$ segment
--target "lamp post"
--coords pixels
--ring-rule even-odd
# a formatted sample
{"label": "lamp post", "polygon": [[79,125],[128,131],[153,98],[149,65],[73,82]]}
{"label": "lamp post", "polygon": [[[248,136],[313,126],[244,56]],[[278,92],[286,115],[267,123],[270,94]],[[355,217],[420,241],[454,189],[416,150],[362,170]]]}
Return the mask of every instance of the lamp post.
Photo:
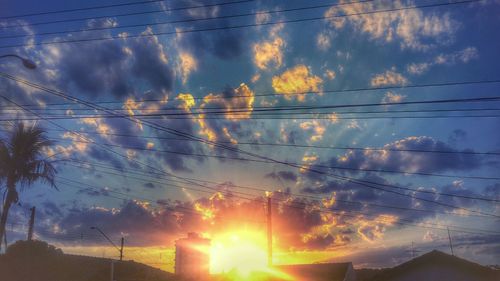
{"label": "lamp post", "polygon": [[119,248],[101,229],[100,229],[97,227],[93,226],[89,229],[96,230],[104,236],[108,241],[109,242],[119,251],[120,255],[120,261],[122,261],[123,257],[123,253],[124,239],[122,236],[121,241],[121,245]]}
{"label": "lamp post", "polygon": [[25,67],[29,69],[34,69],[37,67],[35,63],[33,61],[15,54],[7,54],[5,55],[0,55],[0,59],[5,58],[15,58],[20,59],[24,66]]}
{"label": "lamp post", "polygon": [[[102,235],[119,251],[120,255],[120,261],[122,261],[123,257],[123,253],[124,239],[122,236],[121,241],[121,246],[119,249],[117,246],[100,228],[93,226],[89,229],[96,230]],[[111,260],[111,264],[110,279],[111,281],[115,281],[114,278],[114,260]]]}

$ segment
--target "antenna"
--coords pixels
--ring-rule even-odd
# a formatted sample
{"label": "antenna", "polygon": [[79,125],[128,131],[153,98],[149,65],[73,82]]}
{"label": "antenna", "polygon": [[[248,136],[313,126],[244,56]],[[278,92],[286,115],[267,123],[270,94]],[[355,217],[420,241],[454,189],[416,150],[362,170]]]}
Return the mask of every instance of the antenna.
{"label": "antenna", "polygon": [[267,198],[267,228],[268,256],[268,266],[271,267],[272,265],[272,222],[271,199],[271,195],[269,194]]}
{"label": "antenna", "polygon": [[447,229],[449,240],[449,244],[451,252],[452,255],[454,256],[452,241],[449,228],[448,226]]}

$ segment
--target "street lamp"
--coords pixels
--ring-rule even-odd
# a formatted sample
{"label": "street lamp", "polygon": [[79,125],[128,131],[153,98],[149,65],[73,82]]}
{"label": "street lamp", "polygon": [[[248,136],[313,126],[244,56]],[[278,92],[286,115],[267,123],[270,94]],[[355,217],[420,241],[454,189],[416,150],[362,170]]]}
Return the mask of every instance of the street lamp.
{"label": "street lamp", "polygon": [[34,69],[37,67],[35,63],[33,61],[15,54],[9,54],[5,55],[1,55],[0,58],[0,59],[4,58],[8,58],[11,57],[16,58],[22,61],[22,62],[24,66],[25,67],[29,69]]}
{"label": "street lamp", "polygon": [[104,232],[100,229],[97,227],[93,226],[89,229],[96,230],[102,234],[108,241],[109,242],[119,251],[120,255],[120,261],[122,261],[123,257],[123,253],[124,239],[122,236],[121,241],[121,247],[119,248]]}

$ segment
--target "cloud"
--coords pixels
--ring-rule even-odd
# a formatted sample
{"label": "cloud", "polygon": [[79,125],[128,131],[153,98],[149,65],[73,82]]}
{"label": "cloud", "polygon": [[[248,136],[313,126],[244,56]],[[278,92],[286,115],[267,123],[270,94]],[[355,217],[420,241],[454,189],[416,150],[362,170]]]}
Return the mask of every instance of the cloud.
{"label": "cloud", "polygon": [[412,3],[405,4],[401,1],[377,1],[379,2],[361,3],[355,3],[347,5],[334,6],[325,12],[326,21],[335,29],[341,29],[348,25],[352,27],[355,31],[368,34],[371,39],[388,43],[398,40],[402,49],[427,50],[437,45],[445,44],[453,40],[453,36],[458,28],[459,24],[450,18],[449,14],[427,13],[420,9],[413,9],[388,12],[373,13],[363,14],[362,16],[334,17],[349,14],[357,14],[380,10],[395,9],[405,7]]}
{"label": "cloud", "polygon": [[393,92],[387,92],[382,99],[382,103],[398,103],[403,101],[406,97],[405,95],[397,94]]}
{"label": "cloud", "polygon": [[321,78],[312,74],[307,66],[300,64],[292,68],[288,69],[280,75],[272,77],[272,86],[275,91],[279,94],[283,95],[288,99],[297,98],[298,101],[304,101],[305,97],[304,93],[311,92],[318,92],[323,82]]}
{"label": "cloud", "polygon": [[[137,94],[136,83],[144,83],[145,88],[149,87],[153,95],[159,96],[171,93],[174,74],[170,67],[164,47],[157,37],[152,34],[152,29],[147,29],[140,34],[148,36],[137,38],[132,38],[125,40],[112,40],[96,42],[90,42],[83,44],[71,44],[51,45],[43,48],[40,55],[44,57],[44,63],[43,67],[52,71],[51,77],[53,81],[58,81],[65,89],[78,91],[92,98],[101,95],[111,94],[115,97],[120,98]],[[85,39],[94,36],[84,32],[78,39]],[[108,35],[103,31],[102,36]]]}
{"label": "cloud", "polygon": [[326,127],[325,122],[320,122],[324,120],[311,120],[313,121],[309,121],[301,122],[299,125],[302,130],[306,131],[311,134],[310,139],[311,142],[315,142],[320,140],[324,137],[323,136],[326,131]]}
{"label": "cloud", "polygon": [[[248,119],[252,113],[255,96],[253,92],[245,83],[241,83],[237,88],[227,88],[223,93],[217,94],[210,93],[209,95],[205,96],[202,103],[201,108],[209,108],[211,106],[217,108],[221,108],[225,111],[245,111],[243,112],[228,112],[224,114],[225,118],[229,120]],[[207,109],[207,113],[211,110]]]}
{"label": "cloud", "polygon": [[[211,141],[226,142],[233,144],[238,144],[237,140],[240,136],[249,134],[251,131],[244,131],[238,121],[244,119],[250,119],[252,114],[255,95],[248,85],[242,83],[236,88],[226,88],[222,93],[211,93],[205,96],[200,107],[202,113],[196,115],[196,121],[200,128],[200,134]],[[217,115],[209,114],[210,110],[219,112],[224,111],[224,119],[215,119],[209,117]],[[217,151],[221,153],[227,153],[229,152],[217,147]]]}
{"label": "cloud", "polygon": [[323,51],[327,51],[331,46],[331,37],[328,33],[322,32],[323,33],[319,33],[316,38],[316,44],[319,49]]}
{"label": "cloud", "polygon": [[[465,171],[479,168],[483,164],[481,156],[469,154],[460,154],[459,152],[472,152],[471,148],[463,151],[455,149],[444,142],[436,140],[430,137],[422,136],[408,137],[385,145],[381,148],[388,150],[350,150],[345,154],[341,156],[332,158],[330,162],[331,166],[337,166],[348,167],[357,169],[394,170],[413,172],[436,172],[448,170],[458,170]],[[407,151],[390,151],[392,150],[442,151],[457,152],[445,154],[435,153],[422,153]]]}
{"label": "cloud", "polygon": [[420,75],[428,71],[432,67],[438,65],[455,65],[459,63],[467,63],[470,61],[479,57],[477,49],[474,47],[467,47],[462,50],[447,54],[441,54],[435,57],[433,60],[425,62],[417,63],[412,63],[408,64],[406,68],[408,73],[415,75]]}
{"label": "cloud", "polygon": [[405,78],[402,74],[398,73],[393,69],[392,70],[388,70],[383,73],[373,76],[371,80],[371,86],[375,87],[391,85],[406,85],[408,82],[407,78]]}
{"label": "cloud", "polygon": [[398,221],[398,217],[391,215],[379,215],[373,219],[359,219],[358,223],[359,225],[357,232],[363,240],[371,243],[378,239],[382,238],[388,226],[391,226]]}
{"label": "cloud", "polygon": [[259,43],[254,44],[253,48],[254,58],[254,63],[258,68],[263,70],[267,69],[272,66],[277,69],[282,65],[283,59],[283,49],[285,45],[284,40],[280,37],[276,36],[275,38],[267,41],[263,41]]}
{"label": "cloud", "polygon": [[280,171],[278,172],[272,172],[265,175],[265,178],[269,178],[277,180],[283,180],[292,182],[296,182],[298,179],[297,175],[294,172],[290,171]]}
{"label": "cloud", "polygon": [[461,129],[456,129],[449,135],[448,139],[448,143],[451,145],[455,145],[460,141],[462,141],[466,139],[467,137],[467,132]]}
{"label": "cloud", "polygon": [[180,60],[178,68],[179,68],[179,72],[181,73],[182,81],[183,84],[187,84],[186,83],[191,72],[196,71],[198,67],[196,59],[190,54],[186,52],[181,51],[179,54],[179,60]]}
{"label": "cloud", "polygon": [[[227,29],[219,32],[209,32],[177,33],[176,38],[177,47],[190,53],[202,62],[204,56],[211,55],[224,60],[231,60],[240,56],[246,49],[248,39],[247,36],[248,31],[240,29]],[[213,20],[202,20],[205,19],[215,17],[219,15],[226,15],[234,12],[231,5],[215,5],[219,3],[215,0],[190,0],[190,5],[201,6],[207,6],[194,9],[188,9],[186,13],[183,13],[183,19],[190,20],[194,20],[183,24],[183,28],[177,28],[176,31],[203,29],[211,29],[226,28],[234,25],[231,20],[227,19]]]}

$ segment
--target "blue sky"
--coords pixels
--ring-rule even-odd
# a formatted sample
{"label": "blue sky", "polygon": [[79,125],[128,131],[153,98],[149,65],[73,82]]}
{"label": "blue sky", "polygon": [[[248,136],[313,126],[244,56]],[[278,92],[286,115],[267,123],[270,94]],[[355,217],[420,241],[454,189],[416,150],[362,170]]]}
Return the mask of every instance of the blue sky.
{"label": "blue sky", "polygon": [[[14,53],[37,62],[37,70],[23,69],[17,60],[0,60],[0,71],[95,103],[115,109],[131,117],[175,111],[184,115],[147,119],[158,125],[229,146],[233,151],[193,141],[171,139],[175,136],[123,118],[55,119],[59,126],[39,120],[57,144],[45,153],[66,161],[57,162],[60,192],[38,184],[21,195],[22,206],[14,207],[12,220],[24,224],[28,206],[38,206],[40,238],[68,247],[102,245],[92,237],[74,242],[71,238],[98,223],[115,237],[125,235],[137,246],[172,247],[172,241],[190,229],[211,235],[235,226],[222,217],[259,217],[260,202],[247,200],[264,196],[263,192],[238,186],[275,191],[278,226],[275,244],[283,251],[324,251],[363,266],[387,266],[410,257],[406,250],[413,240],[423,250],[447,247],[446,225],[453,229],[459,255],[488,265],[497,262],[500,254],[498,218],[485,217],[477,212],[499,215],[498,203],[439,195],[443,193],[499,199],[499,180],[482,180],[469,177],[495,177],[499,168],[498,156],[462,152],[500,152],[498,118],[414,118],[418,116],[495,115],[498,111],[390,113],[395,110],[473,109],[496,109],[499,101],[416,105],[392,105],[316,110],[324,115],[300,115],[291,111],[278,112],[273,120],[256,109],[292,106],[317,106],[493,97],[498,95],[499,83],[409,88],[403,86],[493,80],[499,80],[499,1],[488,1],[432,7],[397,10],[403,7],[430,5],[447,1],[362,1],[354,5],[332,1],[272,1],[218,5],[216,1],[174,1],[0,20],[1,36],[20,36],[0,39],[0,54]],[[73,116],[103,114],[71,103],[49,94],[3,78],[0,93],[19,103],[35,105],[41,115]],[[2,1],[1,17],[37,12],[105,5],[100,1],[50,1]],[[334,176],[385,184],[432,193],[404,190],[406,197],[342,180]],[[2,100],[1,119],[34,117]],[[248,153],[305,166],[300,168],[274,163],[243,161],[233,158],[252,158]],[[388,148],[384,151],[316,148],[312,146]],[[246,112],[218,115],[203,114],[208,108]],[[41,22],[94,17],[102,18],[61,23],[29,25]],[[323,5],[324,7],[290,12],[264,13],[270,11]],[[451,154],[404,152],[400,150],[449,150]],[[160,9],[164,12],[122,17],[115,15]],[[379,204],[424,210],[412,212],[374,206]],[[43,35],[36,34],[79,29],[100,29],[91,31]],[[304,145],[309,147],[252,145],[248,142]],[[476,211],[472,213],[427,202],[435,201]],[[199,19],[253,13],[245,17],[205,20]],[[362,119],[368,116],[407,116],[411,118]],[[409,173],[366,172],[359,169],[401,171]],[[181,20],[186,22],[147,26],[149,23]],[[460,228],[479,229],[482,234],[460,232]],[[171,11],[179,7],[208,5],[208,7]],[[331,91],[393,87],[389,90]],[[449,177],[415,175],[411,173],[454,175]],[[326,170],[325,165],[352,169]],[[309,18],[318,20],[271,24]],[[179,180],[185,189],[169,186]],[[377,114],[355,113],[362,111],[383,111]],[[85,142],[107,143],[106,148]],[[92,39],[121,36],[109,41]],[[308,168],[335,175],[312,173]],[[178,177],[157,176],[159,171]],[[391,9],[396,11],[371,13],[371,11]],[[187,32],[200,29],[217,29],[213,31]],[[297,202],[308,206],[297,211]],[[243,28],[227,28],[242,25],[254,25]],[[207,210],[216,215],[206,217]],[[143,26],[118,28],[138,24]]]}

